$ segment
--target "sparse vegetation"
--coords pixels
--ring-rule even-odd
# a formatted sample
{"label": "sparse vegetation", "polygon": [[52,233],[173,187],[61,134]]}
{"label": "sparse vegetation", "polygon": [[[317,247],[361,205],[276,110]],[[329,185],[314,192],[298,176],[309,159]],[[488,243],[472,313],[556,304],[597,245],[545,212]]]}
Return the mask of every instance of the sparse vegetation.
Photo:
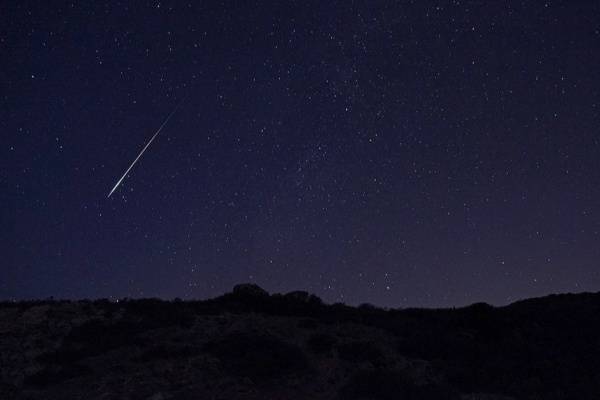
{"label": "sparse vegetation", "polygon": [[435,384],[418,385],[412,382],[405,376],[399,372],[386,370],[380,371],[370,371],[361,371],[354,375],[341,389],[339,395],[339,400],[395,400],[399,399],[406,400],[459,400],[460,398],[455,391],[448,387]]}
{"label": "sparse vegetation", "polygon": [[41,370],[25,378],[25,384],[40,389],[47,388],[48,386],[60,384],[65,381],[90,374],[92,370],[87,366],[79,364],[70,364],[68,363],[64,365],[51,365],[43,367]]}
{"label": "sparse vegetation", "polygon": [[315,353],[319,354],[330,353],[337,342],[337,339],[333,336],[329,334],[325,333],[317,333],[310,336],[308,340],[308,345],[309,349]]}
{"label": "sparse vegetation", "polygon": [[304,373],[308,371],[308,361],[300,348],[271,335],[238,332],[230,334],[220,339],[207,343],[205,350],[209,353],[219,358],[228,372],[240,376],[245,376],[260,381],[273,379],[292,373]]}
{"label": "sparse vegetation", "polygon": [[142,352],[139,356],[134,358],[135,361],[144,363],[148,362],[164,360],[181,359],[185,359],[196,356],[201,353],[201,349],[195,346],[185,345],[159,344],[158,345],[152,346]]}
{"label": "sparse vegetation", "polygon": [[342,344],[336,346],[340,359],[351,362],[369,362],[375,365],[379,365],[383,362],[384,358],[383,354],[376,344],[366,341],[354,341]]}
{"label": "sparse vegetation", "polygon": [[[494,393],[525,400],[593,399],[600,390],[600,320],[600,294],[562,295],[520,302],[507,307],[497,308],[482,303],[454,310],[387,310],[370,306],[356,308],[341,304],[327,305],[303,291],[285,295],[271,295],[251,285],[212,300],[164,302],[156,299],[111,301],[40,301],[0,303],[3,334],[0,338],[0,398],[15,398],[12,394],[26,389],[37,391],[61,390],[61,383],[77,384],[88,379],[95,380],[112,373],[127,376],[138,370],[155,371],[152,379],[162,379],[163,368],[169,371],[170,380],[184,379],[186,373],[196,376],[192,381],[206,377],[202,387],[214,394],[223,389],[211,382],[227,379],[252,391],[252,385],[297,388],[298,382],[333,387],[340,397],[351,399],[365,398],[386,399],[389,393],[397,393],[399,398],[454,398],[455,393]],[[407,366],[409,371],[398,372],[398,366]]]}
{"label": "sparse vegetation", "polygon": [[112,324],[97,319],[93,319],[79,326],[74,327],[71,331],[64,339],[61,345],[57,350],[43,354],[38,357],[38,361],[60,365],[67,365],[70,363],[79,361],[86,358],[96,356],[120,347],[127,346],[142,345],[142,341],[138,334],[141,332],[141,327],[132,321],[122,321]]}

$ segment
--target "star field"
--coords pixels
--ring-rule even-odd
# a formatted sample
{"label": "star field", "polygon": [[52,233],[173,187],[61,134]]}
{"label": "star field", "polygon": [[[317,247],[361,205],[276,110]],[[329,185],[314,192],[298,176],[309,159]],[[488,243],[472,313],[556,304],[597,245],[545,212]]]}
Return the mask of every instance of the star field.
{"label": "star field", "polygon": [[[593,2],[374,1],[230,2],[23,2],[0,5],[0,130],[1,238],[0,298],[164,297],[205,298],[220,295],[239,282],[254,282],[273,293],[307,289],[329,302],[370,303],[385,306],[455,306],[481,301],[500,304],[552,292],[600,291],[600,51],[600,4]],[[183,100],[181,107],[111,197],[106,195],[165,118]]]}

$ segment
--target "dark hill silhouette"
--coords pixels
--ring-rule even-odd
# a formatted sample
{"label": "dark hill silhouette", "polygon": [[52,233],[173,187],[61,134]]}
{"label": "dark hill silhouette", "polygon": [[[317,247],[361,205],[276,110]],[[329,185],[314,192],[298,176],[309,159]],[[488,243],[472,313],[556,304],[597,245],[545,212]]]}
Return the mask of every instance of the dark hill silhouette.
{"label": "dark hill silhouette", "polygon": [[0,303],[0,399],[338,399],[545,399],[597,399],[600,392],[600,294],[589,293],[557,295],[521,301],[504,307],[495,307],[482,303],[455,309],[404,309],[384,310],[371,305],[352,307],[341,304],[326,305],[317,297],[301,291],[271,295],[253,284],[237,285],[231,293],[206,301],[165,301],[154,299],[107,301],[36,301]]}

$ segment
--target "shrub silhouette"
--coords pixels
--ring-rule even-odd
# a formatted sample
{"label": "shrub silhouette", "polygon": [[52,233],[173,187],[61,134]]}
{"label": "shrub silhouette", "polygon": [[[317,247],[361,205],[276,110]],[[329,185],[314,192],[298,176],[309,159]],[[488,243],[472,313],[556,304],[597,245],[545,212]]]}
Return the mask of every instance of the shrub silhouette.
{"label": "shrub silhouette", "polygon": [[459,396],[447,387],[439,385],[427,385],[419,386],[407,380],[405,376],[396,371],[385,371],[361,371],[354,375],[340,390],[338,396],[339,400],[415,400],[459,400]]}
{"label": "shrub silhouette", "polygon": [[340,358],[346,361],[353,362],[370,362],[374,365],[378,365],[382,363],[384,359],[383,353],[381,351],[374,343],[366,341],[355,341],[347,343],[341,344],[337,346],[338,353]]}
{"label": "shrub silhouette", "polygon": [[286,293],[284,296],[285,299],[297,302],[308,302],[310,297],[309,293],[305,291],[291,291],[293,292]]}
{"label": "shrub silhouette", "polygon": [[319,324],[320,323],[316,320],[311,318],[307,318],[300,320],[297,325],[300,328],[309,330],[313,330],[317,328]]}
{"label": "shrub silhouette", "polygon": [[60,348],[55,351],[43,354],[38,357],[38,361],[55,364],[65,364],[79,361],[86,358],[96,356],[119,347],[141,345],[142,341],[139,335],[144,330],[143,326],[137,324],[133,321],[122,321],[112,324],[108,324],[99,320],[91,320],[83,324],[72,329],[70,333],[66,336]]}
{"label": "shrub silhouette", "polygon": [[228,372],[234,375],[248,377],[255,380],[261,381],[273,379],[282,375],[301,374],[308,372],[309,368],[306,357],[298,346],[287,343],[271,335],[248,333],[232,333],[219,340],[206,343],[205,350],[209,353],[219,358]]}
{"label": "shrub silhouette", "polygon": [[24,383],[27,386],[31,386],[40,389],[59,384],[67,380],[90,374],[92,371],[89,367],[78,364],[68,364],[59,366],[55,365],[46,366],[36,373],[25,378]]}
{"label": "shrub silhouette", "polygon": [[382,309],[370,303],[361,303],[357,308],[362,311],[368,312],[379,311],[383,311]]}
{"label": "shrub silhouette", "polygon": [[174,326],[185,328],[191,327],[195,318],[195,313],[190,305],[180,302],[168,302],[157,299],[143,299],[139,300],[130,300],[123,302],[126,313],[125,318],[137,320],[142,329],[147,329],[164,328]]}
{"label": "shrub silhouette", "polygon": [[196,347],[187,345],[180,346],[161,344],[156,346],[151,347],[143,352],[140,356],[135,359],[135,361],[142,362],[147,362],[159,360],[182,359],[192,357],[197,355],[200,353],[200,349]]}
{"label": "shrub silhouette", "polygon": [[309,349],[315,353],[319,354],[328,353],[332,350],[334,346],[337,342],[337,340],[334,336],[324,333],[317,333],[312,335],[311,335],[307,342]]}

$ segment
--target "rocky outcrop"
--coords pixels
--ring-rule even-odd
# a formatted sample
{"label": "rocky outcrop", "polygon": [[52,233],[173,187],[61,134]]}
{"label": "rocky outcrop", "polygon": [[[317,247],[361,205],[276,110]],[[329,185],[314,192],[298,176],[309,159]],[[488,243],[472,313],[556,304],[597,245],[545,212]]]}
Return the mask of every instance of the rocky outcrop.
{"label": "rocky outcrop", "polygon": [[235,296],[252,297],[268,297],[269,293],[258,285],[249,283],[245,283],[243,284],[239,284],[233,287],[233,293]]}

